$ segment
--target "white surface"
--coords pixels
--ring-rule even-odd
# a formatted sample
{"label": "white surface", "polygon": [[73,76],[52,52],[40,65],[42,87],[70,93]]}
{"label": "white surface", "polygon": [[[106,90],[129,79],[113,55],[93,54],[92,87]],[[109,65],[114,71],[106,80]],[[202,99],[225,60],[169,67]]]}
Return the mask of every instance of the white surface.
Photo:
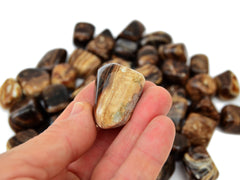
{"label": "white surface", "polygon": [[[15,77],[23,69],[30,67],[35,67],[43,55],[51,49],[61,47],[67,49],[69,54],[73,51],[72,36],[74,27],[77,22],[86,21],[94,24],[96,28],[96,34],[100,33],[104,28],[109,28],[115,36],[133,19],[139,19],[146,27],[146,33],[159,30],[168,32],[173,38],[174,42],[184,42],[187,47],[189,57],[197,53],[204,53],[209,57],[210,63],[210,74],[214,76],[230,68],[237,76],[240,79],[239,63],[240,59],[239,47],[240,41],[240,30],[239,21],[240,13],[237,1],[225,1],[226,3],[219,1],[165,1],[125,1],[102,1],[66,1],[66,4],[59,1],[0,1],[0,59],[1,63],[0,68],[0,85],[4,82],[6,78]],[[232,135],[216,130],[209,145],[208,150],[220,172],[219,180],[234,179],[239,179],[240,145],[240,135]],[[0,109],[0,153],[5,151],[6,142],[13,133],[10,129],[8,123],[8,113]],[[216,102],[219,110],[225,103],[233,103],[240,106],[240,96],[233,101],[227,102]],[[185,176],[177,174],[170,179],[179,180],[183,180]]]}

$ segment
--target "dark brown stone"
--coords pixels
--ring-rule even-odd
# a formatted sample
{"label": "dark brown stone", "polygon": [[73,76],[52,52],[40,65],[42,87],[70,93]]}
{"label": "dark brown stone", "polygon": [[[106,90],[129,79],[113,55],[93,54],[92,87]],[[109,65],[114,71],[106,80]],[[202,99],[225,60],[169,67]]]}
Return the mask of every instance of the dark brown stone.
{"label": "dark brown stone", "polygon": [[77,76],[77,72],[70,64],[66,63],[62,64],[59,64],[55,66],[52,72],[51,79],[52,84],[62,84],[66,86],[66,87],[70,89],[74,89],[75,87],[75,83]]}
{"label": "dark brown stone", "polygon": [[119,57],[112,57],[112,60],[107,61],[104,63],[102,64],[104,65],[112,63],[116,63],[127,67],[130,68],[131,68],[131,62]]}
{"label": "dark brown stone", "polygon": [[165,81],[167,81],[169,83],[184,85],[185,85],[189,77],[189,71],[188,67],[185,63],[173,60],[166,60],[163,65],[162,68],[163,76]]}
{"label": "dark brown stone", "polygon": [[239,83],[236,76],[232,71],[228,70],[218,75],[214,78],[216,82],[217,86],[217,97],[218,97],[223,100],[229,100],[234,98],[238,96],[239,94]]}
{"label": "dark brown stone", "polygon": [[221,117],[220,126],[224,131],[229,133],[240,134],[240,107],[235,105],[225,105],[221,111]]}
{"label": "dark brown stone", "polygon": [[22,71],[18,74],[17,79],[21,86],[23,90],[23,93],[27,96],[38,96],[43,90],[45,88],[50,84],[50,77],[48,73],[44,70],[42,69],[38,69],[30,68]]}
{"label": "dark brown stone", "polygon": [[42,124],[44,124],[47,119],[42,111],[41,107],[36,99],[37,98],[24,98],[17,103],[10,109],[10,113],[9,122],[11,128],[16,132],[17,132],[31,128],[36,128]]}
{"label": "dark brown stone", "polygon": [[42,58],[39,62],[37,66],[39,68],[49,71],[51,71],[55,65],[62,63],[64,63],[66,60],[67,55],[67,51],[64,49],[60,49],[60,48],[58,49],[54,49],[47,52]]}
{"label": "dark brown stone", "polygon": [[197,54],[191,57],[190,68],[189,67],[191,76],[193,76],[197,74],[204,73],[204,74],[208,74],[209,70],[209,64],[208,57],[206,55],[202,54]]}
{"label": "dark brown stone", "polygon": [[172,106],[168,114],[166,115],[170,118],[171,118],[175,125],[177,133],[178,132],[180,132],[182,128],[183,122],[183,118],[184,120],[187,111],[188,105],[188,100],[183,97],[175,95],[175,96],[172,97]]}
{"label": "dark brown stone", "polygon": [[175,96],[175,95],[183,97],[186,97],[186,92],[185,88],[181,87],[183,86],[175,85],[169,85],[171,86],[166,86],[166,88],[171,95],[171,96]]}
{"label": "dark brown stone", "polygon": [[38,135],[38,134],[35,130],[31,129],[26,129],[28,130],[21,131],[19,132],[8,140],[7,145],[7,149],[9,150],[17,146],[26,142],[32,138]]}
{"label": "dark brown stone", "polygon": [[144,31],[145,31],[145,27],[144,26],[140,21],[135,20],[133,21],[122,31],[118,37],[120,38],[127,39],[133,41],[137,41],[141,38]]}
{"label": "dark brown stone", "polygon": [[172,153],[173,153],[175,160],[182,160],[183,156],[185,153],[186,151],[187,153],[189,146],[190,148],[190,142],[187,138],[187,137],[179,133],[177,133],[176,132],[174,141],[173,145],[171,154]]}
{"label": "dark brown stone", "polygon": [[170,154],[168,158],[164,164],[156,180],[169,180],[169,179],[172,175],[174,173],[175,167],[175,161],[173,155]]}
{"label": "dark brown stone", "polygon": [[215,95],[216,93],[217,87],[215,82],[213,78],[212,78],[207,74],[200,74],[196,75],[190,79],[188,81],[186,85],[186,90],[188,94],[193,101],[198,101],[204,97],[204,96],[208,96],[210,97]]}
{"label": "dark brown stone", "polygon": [[144,46],[140,49],[139,50],[137,54],[137,59],[139,67],[140,66],[142,66],[146,64],[151,64],[156,65],[158,63],[159,57],[158,59],[158,54],[157,50],[154,46],[146,45],[148,46]]}
{"label": "dark brown stone", "polygon": [[110,58],[111,52],[114,46],[115,42],[113,37],[109,29],[105,29],[104,31],[99,34],[99,35],[89,42],[86,48],[89,51],[97,55],[102,58],[102,59],[107,60]]}
{"label": "dark brown stone", "polygon": [[219,174],[218,170],[215,165],[213,161],[207,151],[204,147],[198,146],[199,147],[191,148],[190,148],[188,152],[184,154],[183,162],[186,170],[187,170],[188,174],[190,179],[197,180],[215,180],[217,179]]}
{"label": "dark brown stone", "polygon": [[158,53],[160,57],[160,59],[165,60],[172,59],[178,61],[184,62],[184,64],[187,60],[187,51],[185,45],[181,43],[177,43],[179,44],[170,44],[159,46],[158,51]]}
{"label": "dark brown stone", "polygon": [[165,32],[161,31],[156,31],[158,32],[154,32],[146,35],[142,38],[140,42],[141,46],[150,45],[155,46],[157,48],[161,45],[169,44],[172,43],[172,39],[170,35]]}
{"label": "dark brown stone", "polygon": [[187,119],[186,120],[184,125],[182,129],[182,134],[184,135],[190,140],[191,144],[191,145],[196,146],[200,145],[203,146],[207,146],[211,138],[217,124],[215,120],[212,119],[197,113],[190,113]]}
{"label": "dark brown stone", "polygon": [[62,110],[68,105],[69,101],[69,94],[66,87],[64,85],[60,84],[53,84],[55,85],[51,85],[44,89],[44,90],[42,93],[42,98],[44,105],[45,110],[49,113],[54,113],[58,112]]}
{"label": "dark brown stone", "polygon": [[149,64],[147,64],[143,65],[143,66],[136,69],[136,71],[140,72],[144,76],[146,80],[150,81],[156,84],[160,84],[162,81],[162,73],[161,71],[157,66]]}
{"label": "dark brown stone", "polygon": [[73,41],[75,45],[79,47],[83,47],[92,39],[95,29],[95,28],[92,24],[84,22],[80,22],[81,23],[77,23],[75,26],[73,37]]}

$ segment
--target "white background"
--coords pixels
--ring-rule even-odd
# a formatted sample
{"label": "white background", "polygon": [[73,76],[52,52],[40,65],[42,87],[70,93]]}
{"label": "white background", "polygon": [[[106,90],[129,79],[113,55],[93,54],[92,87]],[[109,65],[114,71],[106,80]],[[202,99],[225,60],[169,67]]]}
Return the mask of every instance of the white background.
{"label": "white background", "polygon": [[[109,28],[115,36],[131,21],[135,19],[139,20],[145,25],[147,33],[159,30],[168,32],[173,38],[174,42],[184,42],[187,48],[189,57],[197,53],[204,53],[209,57],[210,63],[210,75],[214,76],[230,68],[237,76],[240,80],[240,69],[239,65],[240,57],[240,28],[239,24],[240,16],[239,4],[235,1],[173,1],[118,1],[71,1],[69,0],[64,3],[61,1],[5,1],[0,0],[0,85],[4,82],[6,78],[15,77],[21,70],[30,67],[35,67],[44,54],[51,49],[60,47],[67,49],[69,54],[75,49],[72,43],[72,36],[74,27],[77,22],[86,21],[94,24],[96,28],[96,34],[100,33],[104,28]],[[208,150],[220,172],[219,180],[231,179],[232,180],[239,179],[240,145],[240,135],[232,135],[224,133],[217,129],[214,134],[208,147]],[[0,153],[4,152],[7,141],[13,134],[8,125],[8,113],[0,109]],[[219,111],[225,103],[233,103],[240,106],[240,97],[232,101],[225,102],[215,101]],[[175,173],[171,179],[178,180],[182,180],[186,178],[183,174]]]}

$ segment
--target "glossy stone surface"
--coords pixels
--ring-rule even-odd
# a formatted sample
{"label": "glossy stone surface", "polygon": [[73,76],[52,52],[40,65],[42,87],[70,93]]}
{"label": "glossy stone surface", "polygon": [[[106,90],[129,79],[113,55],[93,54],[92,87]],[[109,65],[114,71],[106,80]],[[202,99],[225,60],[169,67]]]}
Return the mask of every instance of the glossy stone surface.
{"label": "glossy stone surface", "polygon": [[140,49],[139,50],[137,54],[137,59],[139,67],[140,66],[142,66],[146,64],[151,64],[156,65],[158,62],[159,61],[157,49],[153,46],[147,45],[148,46],[144,46]]}
{"label": "glossy stone surface", "polygon": [[157,66],[149,64],[145,64],[145,65],[136,69],[136,71],[140,72],[144,76],[146,80],[150,81],[156,84],[160,84],[162,81],[162,73],[161,71]]}
{"label": "glossy stone surface", "polygon": [[155,46],[157,49],[160,45],[164,45],[167,44],[172,43],[172,39],[170,35],[167,33],[162,31],[158,31],[156,32],[152,32],[154,33],[147,34],[141,39],[140,44],[141,46],[150,45]]}
{"label": "glossy stone surface", "polygon": [[183,162],[186,170],[187,170],[190,179],[197,180],[215,180],[217,179],[219,174],[218,170],[215,165],[213,161],[207,151],[204,147],[198,146],[199,147],[191,148],[190,148],[188,152],[184,154]]}
{"label": "glossy stone surface", "polygon": [[73,37],[73,41],[75,45],[79,47],[83,47],[92,39],[95,29],[94,25],[90,24],[92,23],[80,22],[75,25]]}
{"label": "glossy stone surface", "polygon": [[203,98],[203,97],[208,96],[210,97],[215,95],[216,93],[217,87],[215,82],[213,78],[206,74],[199,74],[189,79],[186,85],[186,90],[188,94],[193,101],[198,101]]}
{"label": "glossy stone surface", "polygon": [[217,86],[217,95],[220,99],[225,100],[229,100],[235,98],[239,95],[239,84],[238,80],[236,76],[232,71],[228,70],[218,75],[214,78],[216,82]]}
{"label": "glossy stone surface", "polygon": [[51,85],[44,89],[44,90],[42,93],[42,98],[44,105],[45,110],[49,113],[54,113],[58,112],[62,110],[68,105],[69,101],[69,95],[67,89],[64,85],[60,84],[53,84],[55,85]]}
{"label": "glossy stone surface", "polygon": [[174,156],[175,160],[180,161],[178,160],[182,160],[183,156],[185,153],[186,151],[187,153],[189,146],[190,148],[190,142],[187,138],[187,137],[179,133],[176,133],[175,135],[174,144],[173,142],[172,152],[171,152]]}
{"label": "glossy stone surface", "polygon": [[240,134],[240,107],[235,105],[230,104],[230,105],[225,105],[221,111],[221,116],[220,127],[226,132],[231,133]]}
{"label": "glossy stone surface", "polygon": [[173,155],[170,154],[167,160],[164,164],[156,180],[169,180],[169,179],[172,175],[174,173],[175,167],[175,161]]}
{"label": "glossy stone surface", "polygon": [[66,86],[66,87],[70,89],[74,89],[75,87],[75,83],[77,76],[77,72],[71,65],[67,63],[62,63],[64,64],[59,64],[55,66],[52,72],[51,79],[51,83],[54,84],[62,84]]}
{"label": "glossy stone surface", "polygon": [[122,31],[118,37],[120,38],[127,39],[133,41],[137,41],[141,38],[144,31],[145,31],[145,27],[144,26],[140,21],[136,20],[133,21]]}
{"label": "glossy stone surface", "polygon": [[192,145],[196,146],[200,145],[203,146],[207,146],[212,136],[214,131],[217,124],[217,122],[216,121],[212,119],[197,113],[190,113],[186,120],[184,125],[182,129],[182,134],[184,135],[190,140],[191,144]]}
{"label": "glossy stone surface", "polygon": [[202,54],[197,54],[191,57],[190,68],[190,72],[191,76],[193,76],[197,74],[203,73],[208,74],[209,70],[209,64],[208,57],[206,55]]}
{"label": "glossy stone surface", "polygon": [[115,63],[125,66],[129,68],[131,68],[131,62],[128,61],[122,58],[117,57],[113,57],[113,59],[105,62],[105,63],[102,64],[104,65],[112,63]]}
{"label": "glossy stone surface", "polygon": [[121,65],[117,64],[109,64],[102,67],[98,70],[96,84],[95,108],[94,113],[96,122],[99,127],[105,129],[113,128],[121,126],[127,123],[130,118],[135,107],[142,93],[145,82],[145,80],[142,74],[136,71]]}
{"label": "glossy stone surface", "polygon": [[98,67],[100,66],[101,62],[100,58],[99,58],[95,55],[83,49],[79,48],[80,49],[76,49],[71,55],[69,59],[69,63],[77,70],[79,76],[82,77],[86,77],[95,73],[96,73]]}
{"label": "glossy stone surface", "polygon": [[183,43],[179,43],[177,44],[170,44],[159,46],[158,51],[159,55],[162,60],[166,60],[170,59],[177,60],[182,62],[186,62],[187,60],[187,51],[185,45]]}
{"label": "glossy stone surface", "polygon": [[19,84],[15,79],[9,78],[4,82],[0,88],[0,103],[2,107],[8,109],[6,108],[11,108],[22,96],[22,89]]}
{"label": "glossy stone surface", "polygon": [[17,79],[21,86],[23,90],[23,93],[27,96],[38,96],[50,83],[50,77],[48,73],[44,70],[40,69],[29,68],[22,71],[18,74]]}
{"label": "glossy stone surface", "polygon": [[41,107],[36,98],[24,98],[14,105],[10,110],[9,123],[11,128],[16,132],[17,132],[31,128],[36,128],[42,124],[47,120],[41,108]]}
{"label": "glossy stone surface", "polygon": [[183,118],[184,120],[188,107],[188,100],[183,97],[175,95],[175,96],[172,97],[172,106],[168,114],[166,115],[170,118],[171,118],[175,125],[176,131],[179,132],[181,131],[183,123]]}
{"label": "glossy stone surface", "polygon": [[64,49],[58,48],[60,49],[54,49],[47,52],[42,58],[39,62],[37,66],[39,68],[44,69],[48,71],[51,71],[55,65],[62,63],[64,63],[66,60],[67,55],[67,51]]}
{"label": "glossy stone surface", "polygon": [[112,34],[109,29],[106,29],[102,32],[96,37],[88,43],[86,49],[91,52],[97,55],[102,58],[102,59],[107,60],[110,58],[110,54],[114,46],[115,42],[113,37]]}
{"label": "glossy stone surface", "polygon": [[7,150],[9,150],[17,146],[26,142],[32,138],[38,135],[38,134],[35,130],[31,129],[26,129],[28,130],[21,131],[19,132],[8,140],[7,145]]}

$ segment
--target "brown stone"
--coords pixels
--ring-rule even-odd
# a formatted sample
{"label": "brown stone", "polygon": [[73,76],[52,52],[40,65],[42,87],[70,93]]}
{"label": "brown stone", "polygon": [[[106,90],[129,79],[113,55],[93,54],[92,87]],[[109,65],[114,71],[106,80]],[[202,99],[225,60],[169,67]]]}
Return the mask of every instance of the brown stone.
{"label": "brown stone", "polygon": [[187,138],[187,137],[179,133],[176,133],[175,135],[174,144],[173,142],[172,152],[171,152],[174,156],[175,160],[182,160],[183,156],[188,150],[190,146],[190,142]]}
{"label": "brown stone", "polygon": [[142,74],[138,72],[124,66],[117,64],[109,64],[100,68],[98,71],[96,83],[96,91],[95,108],[94,113],[96,122],[99,127],[105,129],[113,128],[121,126],[127,123],[130,118],[143,90],[145,80]]}
{"label": "brown stone", "polygon": [[128,61],[122,58],[117,57],[113,57],[113,59],[105,62],[105,63],[102,64],[104,65],[114,63],[115,63],[125,66],[129,68],[131,68],[131,62]]}
{"label": "brown stone", "polygon": [[166,86],[166,88],[171,95],[171,96],[175,96],[175,95],[183,97],[186,97],[186,92],[185,88],[181,87],[183,86],[175,85],[169,85],[171,86]]}
{"label": "brown stone", "polygon": [[144,46],[140,49],[139,50],[137,54],[137,59],[139,67],[140,66],[142,66],[146,64],[151,64],[156,65],[158,63],[159,57],[158,59],[158,54],[157,50],[154,46],[146,45],[148,46]]}
{"label": "brown stone", "polygon": [[168,157],[168,158],[164,164],[156,180],[169,180],[173,173],[174,173],[175,167],[175,161],[174,156],[170,154]]}
{"label": "brown stone", "polygon": [[208,57],[206,55],[202,54],[197,54],[191,57],[190,68],[189,67],[191,76],[193,76],[197,74],[204,73],[204,74],[208,74],[209,70],[209,66]]}

